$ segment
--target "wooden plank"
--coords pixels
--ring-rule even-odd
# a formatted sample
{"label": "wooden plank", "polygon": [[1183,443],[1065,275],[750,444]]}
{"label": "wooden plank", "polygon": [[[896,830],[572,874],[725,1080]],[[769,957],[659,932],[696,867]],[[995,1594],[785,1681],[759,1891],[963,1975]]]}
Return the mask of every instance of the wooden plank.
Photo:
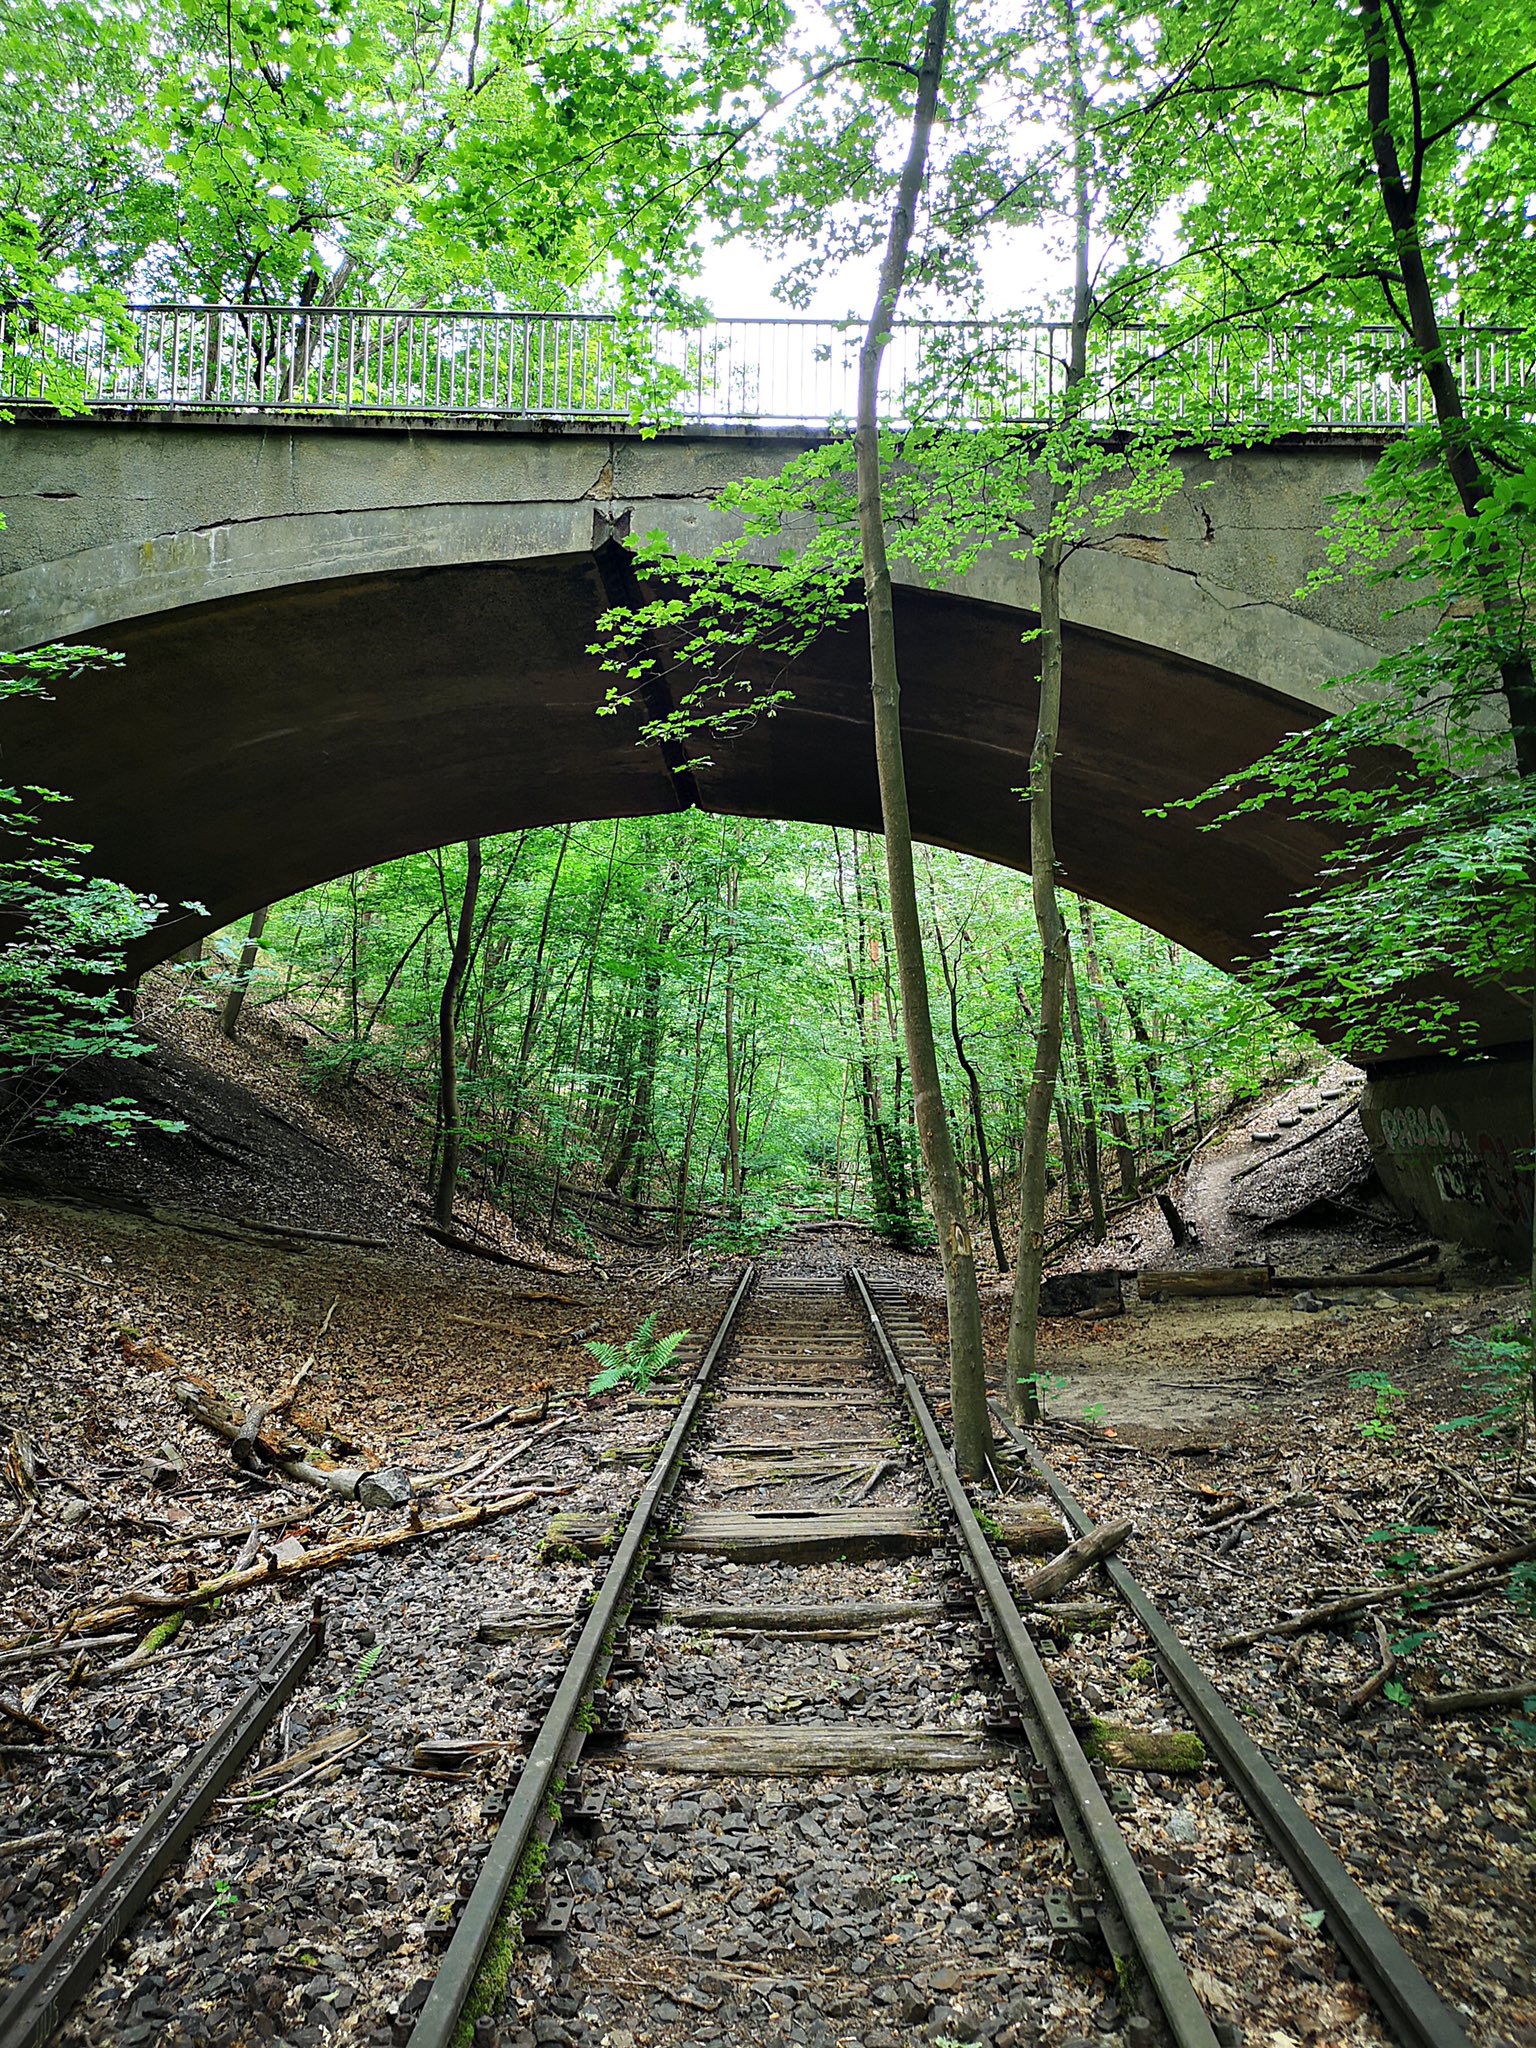
{"label": "wooden plank", "polygon": [[852,1450],[882,1451],[896,1447],[898,1440],[894,1435],[878,1437],[855,1437],[832,1440],[819,1439],[807,1442],[713,1441],[708,1444],[705,1454],[711,1457],[738,1459],[789,1459],[812,1455],[843,1456]]}
{"label": "wooden plank", "polygon": [[955,1773],[1002,1765],[1016,1758],[1016,1752],[971,1730],[811,1724],[800,1726],[726,1725],[700,1729],[678,1728],[626,1737],[608,1756],[623,1766],[671,1775],[766,1777],[830,1774],[883,1775],[895,1771]]}
{"label": "wooden plank", "polygon": [[807,1388],[746,1390],[722,1395],[716,1405],[728,1409],[765,1406],[799,1410],[835,1407],[841,1412],[851,1407],[862,1409],[887,1406],[887,1397],[874,1395],[857,1395],[838,1387],[829,1387],[821,1393]]}
{"label": "wooden plank", "polygon": [[749,1511],[702,1510],[691,1515],[667,1541],[668,1551],[716,1556],[739,1562],[798,1562],[828,1557],[859,1558],[912,1555],[939,1547],[939,1533],[917,1509],[852,1509],[753,1512]]}
{"label": "wooden plank", "polygon": [[[698,1511],[668,1540],[668,1549],[685,1553],[717,1555],[739,1562],[776,1560],[790,1562],[829,1556],[860,1557],[909,1555],[939,1547],[940,1535],[918,1509],[869,1507],[820,1510]],[[1042,1503],[1002,1503],[991,1512],[1000,1545],[1010,1552],[1053,1555],[1065,1545],[1065,1533],[1054,1511]]]}
{"label": "wooden plank", "polygon": [[1138,1276],[1139,1291],[1143,1299],[1259,1295],[1269,1292],[1273,1282],[1273,1270],[1267,1265],[1220,1268],[1145,1269]]}
{"label": "wooden plank", "polygon": [[743,1607],[663,1603],[656,1617],[657,1622],[706,1630],[730,1628],[756,1629],[766,1634],[792,1635],[844,1628],[852,1631],[917,1620],[936,1622],[945,1617],[944,1603],[934,1600],[905,1601],[853,1601],[841,1603]]}

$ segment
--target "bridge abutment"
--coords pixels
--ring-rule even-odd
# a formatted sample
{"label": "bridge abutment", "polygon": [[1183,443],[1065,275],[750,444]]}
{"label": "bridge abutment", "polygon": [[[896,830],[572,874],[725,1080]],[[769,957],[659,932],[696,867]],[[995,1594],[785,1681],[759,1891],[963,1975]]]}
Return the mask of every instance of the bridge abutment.
{"label": "bridge abutment", "polygon": [[1400,1211],[1434,1236],[1482,1248],[1523,1266],[1530,1259],[1533,1222],[1532,1141],[1532,1055],[1530,1047],[1508,1047],[1478,1060],[1404,1063],[1371,1074],[1360,1112],[1382,1184]]}

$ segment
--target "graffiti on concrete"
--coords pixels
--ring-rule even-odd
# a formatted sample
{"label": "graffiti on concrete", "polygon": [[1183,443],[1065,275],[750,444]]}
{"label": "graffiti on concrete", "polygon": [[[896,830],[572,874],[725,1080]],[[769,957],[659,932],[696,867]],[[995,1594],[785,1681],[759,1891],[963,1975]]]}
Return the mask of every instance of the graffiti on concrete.
{"label": "graffiti on concrete", "polygon": [[1489,1208],[1508,1223],[1529,1224],[1533,1213],[1531,1169],[1501,1135],[1483,1129],[1470,1137],[1453,1115],[1439,1105],[1414,1105],[1380,1112],[1381,1141],[1403,1164],[1430,1172],[1435,1190],[1443,1201]]}

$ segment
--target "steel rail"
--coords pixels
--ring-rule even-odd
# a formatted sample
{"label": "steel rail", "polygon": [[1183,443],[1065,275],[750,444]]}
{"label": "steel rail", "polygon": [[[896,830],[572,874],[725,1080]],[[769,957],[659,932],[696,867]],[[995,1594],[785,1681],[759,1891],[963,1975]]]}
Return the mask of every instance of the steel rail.
{"label": "steel rail", "polygon": [[611,1653],[609,1638],[632,1599],[639,1566],[658,1510],[678,1482],[685,1440],[692,1428],[709,1379],[756,1278],[756,1265],[747,1265],[699,1363],[656,1460],[651,1477],[635,1505],[552,1702],[539,1729],[410,2037],[408,2048],[450,2048],[519,1869],[541,1821],[558,1772],[569,1765],[572,1737],[579,1737],[578,1716]]}
{"label": "steel rail", "polygon": [[1181,2048],[1220,2048],[1219,2038],[1192,1985],[1104,1793],[1071,1726],[1013,1594],[985,1536],[922,1389],[892,1343],[861,1271],[855,1267],[849,1273],[888,1372],[902,1393],[922,1437],[929,1463],[955,1518],[972,1572],[987,1606],[1000,1648],[1017,1671],[1032,1715],[1051,1752],[1046,1766],[1060,1781],[1085,1826],[1091,1850],[1175,2043]]}
{"label": "steel rail", "polygon": [[0,2048],[40,2048],[80,2001],[113,1946],[181,1855],[220,1792],[230,1782],[319,1655],[325,1636],[319,1611],[295,1629],[253,1679],[233,1709],[185,1768],[161,1802],[57,1933],[33,1969],[0,2008]]}
{"label": "steel rail", "polygon": [[[1404,2048],[1471,2048],[1466,2032],[1413,1962],[1187,1648],[1123,1563],[1111,1557],[1100,1564],[1151,1640],[1168,1682],[1208,1749],[1315,1907],[1323,1910],[1326,1925]],[[1092,1518],[1042,1454],[993,1403],[998,1420],[1079,1536],[1095,1527]]]}

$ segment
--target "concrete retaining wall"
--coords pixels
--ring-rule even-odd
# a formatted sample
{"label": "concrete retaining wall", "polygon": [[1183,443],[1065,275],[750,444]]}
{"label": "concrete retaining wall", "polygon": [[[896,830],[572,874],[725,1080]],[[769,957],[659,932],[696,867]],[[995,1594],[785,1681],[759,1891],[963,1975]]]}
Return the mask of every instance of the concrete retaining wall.
{"label": "concrete retaining wall", "polygon": [[1383,1184],[1399,1207],[1432,1234],[1495,1251],[1523,1266],[1530,1256],[1532,1231],[1532,1071],[1529,1053],[1416,1071],[1390,1071],[1371,1078],[1360,1110]]}

